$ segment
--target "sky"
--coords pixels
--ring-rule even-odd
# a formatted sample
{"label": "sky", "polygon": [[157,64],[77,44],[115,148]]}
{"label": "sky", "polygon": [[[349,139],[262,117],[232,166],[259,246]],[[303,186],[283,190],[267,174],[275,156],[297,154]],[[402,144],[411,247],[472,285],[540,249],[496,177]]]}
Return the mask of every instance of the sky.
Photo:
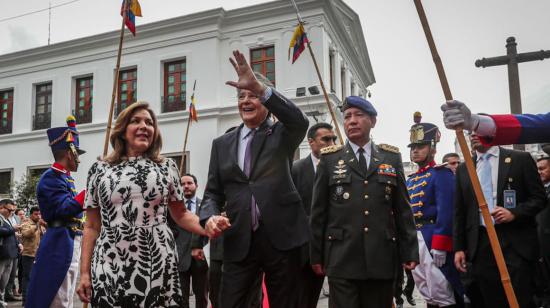
{"label": "sky", "polygon": [[[453,97],[468,104],[473,112],[510,113],[507,72],[506,67],[475,68],[474,63],[477,58],[506,55],[506,37],[515,36],[518,43],[518,53],[550,49],[550,0],[424,0],[423,3],[437,47],[446,71]],[[422,111],[424,122],[431,122],[439,126],[442,133],[441,142],[438,147],[437,161],[446,153],[454,151],[454,132],[443,127],[440,105],[445,102],[432,59],[412,0],[342,0],[359,14],[376,81],[369,89],[373,95],[370,99],[378,110],[378,122],[372,133],[375,142],[396,145],[401,149],[405,161],[409,160],[406,146],[409,140],[409,131],[414,111]],[[121,1],[109,0],[51,0],[52,6],[70,2],[51,11],[51,44],[114,30],[120,27],[119,9]],[[48,0],[28,0],[22,1],[0,0],[0,54],[46,45],[48,41],[48,11],[13,19],[8,18],[48,7]],[[138,25],[205,10],[222,7],[227,10],[268,1],[250,0],[209,0],[195,1],[173,0],[140,0],[144,17],[137,20]],[[550,59],[525,63],[519,65],[523,112],[535,113],[548,112],[550,108]]]}

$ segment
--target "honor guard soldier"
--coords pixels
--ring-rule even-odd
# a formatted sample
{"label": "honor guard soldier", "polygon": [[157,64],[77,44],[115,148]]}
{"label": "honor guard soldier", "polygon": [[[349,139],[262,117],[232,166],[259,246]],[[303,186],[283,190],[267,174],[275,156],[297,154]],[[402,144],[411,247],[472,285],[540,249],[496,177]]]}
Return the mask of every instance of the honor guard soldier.
{"label": "honor guard soldier", "polygon": [[312,200],[311,219],[312,238],[310,246],[310,261],[313,269],[318,275],[327,274],[330,288],[330,306],[336,308],[391,307],[392,303],[396,264],[401,263],[405,268],[413,269],[418,261],[418,247],[413,218],[406,189],[401,157],[397,148],[386,144],[375,145],[370,139],[370,130],[375,126],[377,113],[372,104],[361,97],[351,96],[345,99],[343,107],[345,132],[349,142],[344,146],[331,146],[323,149],[320,162],[317,168]]}
{"label": "honor guard soldier", "polygon": [[83,202],[84,204],[85,190],[77,194],[71,172],[76,172],[79,164],[79,155],[86,153],[79,148],[79,134],[76,128],[76,122],[74,116],[68,116],[67,121],[68,127],[61,127],[51,128],[47,130],[49,142],[55,161],[51,167],[43,173],[37,186],[37,199],[43,219],[47,222],[48,228],[40,243],[36,256],[30,279],[25,308],[43,307],[73,307],[73,299],[78,275],[82,232]]}
{"label": "honor guard soldier", "polygon": [[419,168],[417,172],[410,175],[407,181],[407,187],[416,224],[420,255],[420,263],[412,273],[417,287],[427,303],[427,307],[444,307],[456,305],[461,307],[463,300],[463,290],[458,272],[454,266],[453,261],[452,230],[454,190],[455,181],[453,172],[443,165],[436,165],[434,159],[436,152],[436,145],[440,138],[440,132],[436,125],[429,123],[421,123],[421,112],[415,112],[414,117],[415,124],[410,128],[410,151],[411,161],[418,164]]}

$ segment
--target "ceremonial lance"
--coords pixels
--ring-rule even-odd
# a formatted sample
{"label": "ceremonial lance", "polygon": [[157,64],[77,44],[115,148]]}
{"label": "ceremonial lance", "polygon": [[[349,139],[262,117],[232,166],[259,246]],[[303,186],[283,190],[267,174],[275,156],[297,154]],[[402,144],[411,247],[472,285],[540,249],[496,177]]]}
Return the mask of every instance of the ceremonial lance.
{"label": "ceremonial lance", "polygon": [[[492,219],[488,209],[487,203],[483,194],[478,176],[465,138],[463,132],[462,128],[456,128],[456,136],[463,154],[469,177],[477,199],[488,234],[492,250],[496,260],[497,265],[508,302],[511,308],[519,308],[519,306],[511,282],[504,258],[498,239]],[[438,75],[443,92],[446,100],[449,101],[453,99],[451,92],[445,73],[444,68],[439,55],[422,5],[421,0],[413,0],[417,11],[427,40]]]}

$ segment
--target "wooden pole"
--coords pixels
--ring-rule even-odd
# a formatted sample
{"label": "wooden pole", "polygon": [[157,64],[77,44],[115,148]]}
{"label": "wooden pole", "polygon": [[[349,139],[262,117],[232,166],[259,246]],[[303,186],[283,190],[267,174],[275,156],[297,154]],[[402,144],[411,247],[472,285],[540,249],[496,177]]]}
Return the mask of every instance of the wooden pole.
{"label": "wooden pole", "polygon": [[115,70],[115,74],[112,91],[112,95],[109,113],[106,130],[103,153],[103,158],[107,155],[111,130],[113,116],[114,110],[114,105],[118,87],[119,74],[121,55],[122,48],[124,35],[126,14],[127,12],[127,1],[124,1],[124,5],[122,23],[120,34],[119,44],[118,51],[116,66]]}
{"label": "wooden pole", "polygon": [[[323,93],[325,101],[335,127],[337,136],[340,141],[340,144],[344,145],[344,140],[340,131],[338,123],[327,92],[314,54],[313,50],[312,50],[310,42],[308,40],[307,46],[313,62],[315,67],[316,71]],[[303,26],[304,23],[299,12],[299,10],[294,0],[290,0],[296,11],[298,23]],[[307,34],[304,27],[304,34],[308,35]]]}
{"label": "wooden pole", "polygon": [[[186,172],[185,168],[186,166],[186,158],[187,158],[185,154],[186,152],[187,143],[188,139],[188,134],[190,129],[190,125],[192,120],[191,118],[191,114],[189,111],[189,113],[186,130],[184,141],[183,149],[182,153],[182,157],[179,170],[180,172],[180,177],[183,176]],[[193,92],[191,98],[191,103],[193,103],[194,97],[195,96],[196,80],[194,82],[193,88]]]}
{"label": "wooden pole", "polygon": [[[510,308],[519,308],[519,306],[511,282],[504,258],[486,201],[482,191],[480,183],[476,171],[462,128],[456,128],[456,134],[461,150],[463,153],[468,173],[479,205],[489,238],[492,250],[494,254],[501,279]],[[421,0],[414,0],[415,5],[428,43],[445,97],[448,101],[453,99],[440,57],[437,51],[435,43],[422,5]]]}
{"label": "wooden pole", "polygon": [[344,145],[344,140],[340,131],[338,123],[327,92],[320,72],[315,56],[311,47],[310,43],[308,41],[307,46],[309,51],[316,70],[326,103],[335,127],[336,133],[339,139],[340,143],[340,144]]}

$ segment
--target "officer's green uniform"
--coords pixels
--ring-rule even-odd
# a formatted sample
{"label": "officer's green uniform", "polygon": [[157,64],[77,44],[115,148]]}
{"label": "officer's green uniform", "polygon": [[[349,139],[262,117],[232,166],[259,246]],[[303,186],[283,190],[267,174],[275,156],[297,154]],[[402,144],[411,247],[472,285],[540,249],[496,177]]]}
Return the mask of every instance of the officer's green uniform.
{"label": "officer's green uniform", "polygon": [[419,260],[416,232],[404,178],[401,156],[396,148],[388,145],[372,145],[370,165],[366,174],[362,172],[355,154],[348,142],[345,146],[335,146],[324,149],[324,153],[318,166],[313,196],[311,216],[311,226],[313,239],[311,243],[311,264],[322,264],[328,277],[331,290],[331,300],[337,303],[336,308],[345,307],[391,307],[393,283],[397,263],[402,263]]}

